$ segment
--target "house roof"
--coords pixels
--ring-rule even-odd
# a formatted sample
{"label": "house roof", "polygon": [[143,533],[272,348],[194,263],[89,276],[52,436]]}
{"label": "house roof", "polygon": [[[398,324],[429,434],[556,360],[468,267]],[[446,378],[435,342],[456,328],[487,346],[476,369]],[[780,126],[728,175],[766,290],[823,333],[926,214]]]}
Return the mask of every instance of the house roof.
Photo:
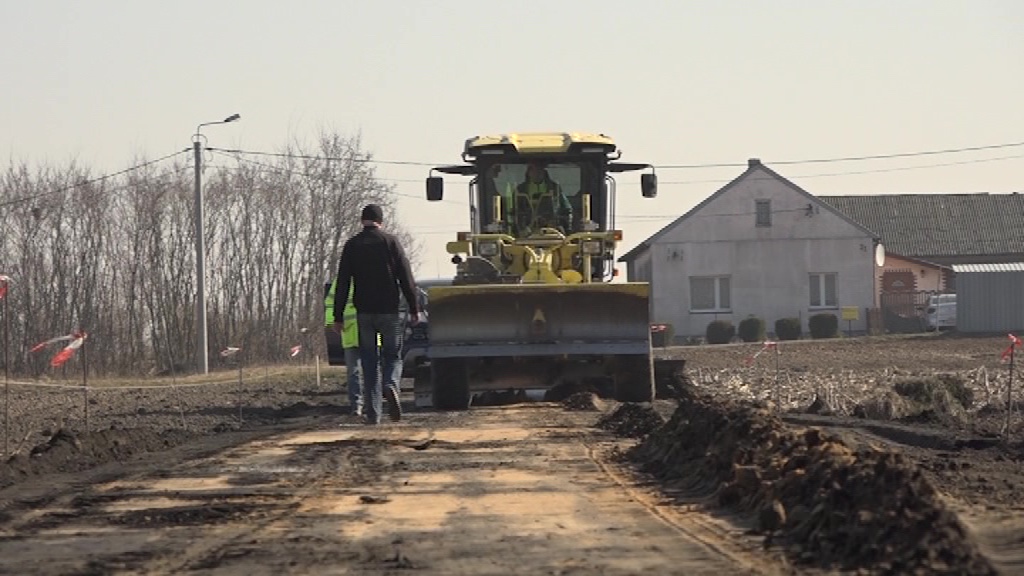
{"label": "house roof", "polygon": [[648,248],[659,238],[697,212],[712,201],[738,184],[746,177],[753,172],[760,169],[797,192],[807,197],[811,202],[832,212],[839,217],[867,234],[877,238],[877,235],[864,225],[829,204],[820,202],[821,197],[814,196],[761,163],[759,159],[748,159],[748,169],[717,191],[706,198],[688,211],[618,258],[618,262],[627,262],[632,260]]}
{"label": "house roof", "polygon": [[927,259],[931,257],[1006,255],[1024,253],[1024,195],[1018,194],[916,194],[837,196],[818,196],[822,200],[875,232],[881,238],[886,250],[899,254]]}
{"label": "house roof", "polygon": [[1019,272],[1024,271],[1024,262],[1014,262],[1012,263],[987,263],[975,264],[953,265],[952,267],[955,273],[976,273],[999,272]]}

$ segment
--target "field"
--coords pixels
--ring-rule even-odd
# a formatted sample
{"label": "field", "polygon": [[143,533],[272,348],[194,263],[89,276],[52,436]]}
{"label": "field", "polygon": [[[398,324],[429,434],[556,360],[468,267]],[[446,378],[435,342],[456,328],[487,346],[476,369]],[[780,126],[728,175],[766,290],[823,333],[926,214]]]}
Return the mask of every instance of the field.
{"label": "field", "polygon": [[318,387],[313,366],[266,368],[218,373],[202,379],[91,383],[87,399],[75,382],[49,381],[69,388],[12,385],[8,391],[8,449],[15,453],[0,469],[0,573],[162,573],[189,570],[228,574],[331,573],[515,574],[746,573],[756,574],[881,573],[1015,573],[1024,569],[1021,508],[1023,416],[1005,410],[1008,373],[999,356],[1009,343],[1006,337],[969,338],[943,335],[784,342],[751,360],[760,343],[657,349],[660,398],[653,406],[623,405],[577,393],[566,401],[478,407],[464,413],[408,412],[402,422],[371,428],[346,415],[340,369],[326,369]]}

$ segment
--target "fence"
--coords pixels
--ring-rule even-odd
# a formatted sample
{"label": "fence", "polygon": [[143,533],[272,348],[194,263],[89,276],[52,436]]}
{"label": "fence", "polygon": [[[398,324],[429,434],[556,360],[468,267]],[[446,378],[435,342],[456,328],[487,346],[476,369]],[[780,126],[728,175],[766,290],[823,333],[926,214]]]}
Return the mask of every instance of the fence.
{"label": "fence", "polygon": [[909,291],[905,292],[883,292],[880,296],[880,305],[882,316],[882,322],[887,333],[919,333],[927,330],[924,313],[928,298],[935,292],[917,291]]}

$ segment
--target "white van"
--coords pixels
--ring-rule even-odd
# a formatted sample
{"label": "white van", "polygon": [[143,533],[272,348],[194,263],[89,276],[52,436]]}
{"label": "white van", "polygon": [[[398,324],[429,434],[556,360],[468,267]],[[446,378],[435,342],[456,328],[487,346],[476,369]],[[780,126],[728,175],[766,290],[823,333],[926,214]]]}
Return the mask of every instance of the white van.
{"label": "white van", "polygon": [[957,315],[956,308],[956,294],[937,294],[929,296],[927,303],[925,314],[925,322],[928,330],[941,330],[955,328]]}

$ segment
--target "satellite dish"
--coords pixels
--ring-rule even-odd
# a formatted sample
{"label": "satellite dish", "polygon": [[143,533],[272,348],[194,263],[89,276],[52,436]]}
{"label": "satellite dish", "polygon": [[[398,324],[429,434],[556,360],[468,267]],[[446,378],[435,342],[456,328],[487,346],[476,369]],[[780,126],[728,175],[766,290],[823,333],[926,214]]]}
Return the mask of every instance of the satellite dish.
{"label": "satellite dish", "polygon": [[886,256],[884,246],[880,243],[876,245],[875,252],[875,264],[880,267],[885,265]]}

